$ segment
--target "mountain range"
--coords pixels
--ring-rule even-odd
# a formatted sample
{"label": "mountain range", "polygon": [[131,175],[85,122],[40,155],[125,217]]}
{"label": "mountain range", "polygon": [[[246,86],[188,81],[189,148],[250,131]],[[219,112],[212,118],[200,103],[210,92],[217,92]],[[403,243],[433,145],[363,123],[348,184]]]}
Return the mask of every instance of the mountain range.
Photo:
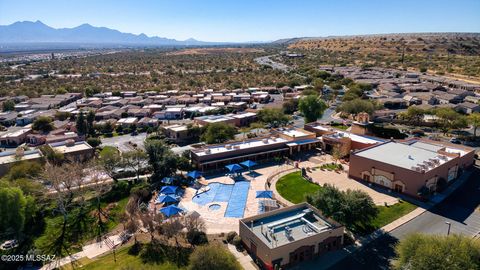
{"label": "mountain range", "polygon": [[113,45],[136,46],[190,46],[213,45],[221,45],[227,43],[217,42],[209,42],[199,41],[192,38],[183,41],[161,37],[154,36],[150,37],[142,33],[138,35],[127,33],[123,33],[117,30],[104,27],[96,27],[89,24],[85,24],[72,28],[60,28],[56,29],[45,24],[40,21],[24,21],[6,25],[0,25],[0,44],[24,44],[47,43],[84,44]]}

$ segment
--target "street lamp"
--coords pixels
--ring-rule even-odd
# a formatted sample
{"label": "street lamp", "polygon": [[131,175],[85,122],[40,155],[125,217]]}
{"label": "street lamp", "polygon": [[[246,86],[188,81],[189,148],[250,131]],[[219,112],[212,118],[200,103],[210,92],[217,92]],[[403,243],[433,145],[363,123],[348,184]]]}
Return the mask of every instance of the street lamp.
{"label": "street lamp", "polygon": [[448,226],[448,228],[447,235],[451,234],[450,233],[451,225],[451,223],[447,221],[445,222]]}

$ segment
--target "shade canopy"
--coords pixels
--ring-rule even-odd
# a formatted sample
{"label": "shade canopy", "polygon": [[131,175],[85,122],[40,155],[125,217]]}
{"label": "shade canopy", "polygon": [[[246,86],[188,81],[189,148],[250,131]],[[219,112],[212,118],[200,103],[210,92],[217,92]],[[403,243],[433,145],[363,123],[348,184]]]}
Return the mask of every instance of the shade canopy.
{"label": "shade canopy", "polygon": [[196,170],[194,171],[192,171],[187,174],[187,176],[195,179],[201,177],[202,175],[202,173]]}
{"label": "shade canopy", "polygon": [[246,161],[245,161],[241,163],[240,164],[248,168],[250,168],[256,165],[257,165],[257,163],[253,161],[249,160],[248,160]]}
{"label": "shade canopy", "polygon": [[271,191],[257,191],[256,194],[256,198],[272,198],[273,196],[273,192]]}
{"label": "shade canopy", "polygon": [[242,167],[238,164],[231,164],[226,166],[225,166],[230,172],[234,172],[242,169]]}
{"label": "shade canopy", "polygon": [[173,177],[164,177],[161,181],[162,183],[167,184],[171,184],[173,181],[174,180]]}
{"label": "shade canopy", "polygon": [[177,186],[163,186],[160,191],[160,193],[167,194],[175,194],[178,188]]}
{"label": "shade canopy", "polygon": [[171,203],[179,201],[175,198],[169,195],[161,195],[159,196],[158,196],[156,201],[160,203]]}
{"label": "shade canopy", "polygon": [[160,212],[166,216],[166,217],[170,217],[184,211],[182,209],[176,206],[172,205],[165,207],[160,209]]}

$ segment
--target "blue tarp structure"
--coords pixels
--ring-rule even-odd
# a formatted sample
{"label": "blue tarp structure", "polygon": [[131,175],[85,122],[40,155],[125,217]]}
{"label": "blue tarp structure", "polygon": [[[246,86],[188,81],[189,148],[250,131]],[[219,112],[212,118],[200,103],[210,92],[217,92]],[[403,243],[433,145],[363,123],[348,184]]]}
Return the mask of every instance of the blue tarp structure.
{"label": "blue tarp structure", "polygon": [[184,211],[182,209],[176,206],[172,205],[165,207],[160,209],[160,212],[166,216],[166,217],[170,217]]}
{"label": "blue tarp structure", "polygon": [[225,166],[230,172],[234,172],[242,169],[242,167],[238,164],[231,164],[226,166]]}
{"label": "blue tarp structure", "polygon": [[272,198],[273,196],[273,192],[271,191],[257,191],[256,194],[256,198]]}
{"label": "blue tarp structure", "polygon": [[161,194],[176,194],[176,192],[178,188],[177,186],[163,186],[160,191]]}
{"label": "blue tarp structure", "polygon": [[175,198],[169,195],[160,195],[158,196],[156,201],[160,203],[171,203],[179,201]]}
{"label": "blue tarp structure", "polygon": [[257,163],[253,161],[249,160],[248,160],[246,161],[245,161],[241,163],[240,164],[250,169],[252,167],[256,165],[257,165]]}
{"label": "blue tarp structure", "polygon": [[160,181],[163,183],[168,185],[172,183],[174,179],[173,177],[165,177]]}
{"label": "blue tarp structure", "polygon": [[202,173],[198,171],[194,170],[196,171],[192,171],[187,174],[187,176],[192,178],[194,179],[198,178],[202,176]]}

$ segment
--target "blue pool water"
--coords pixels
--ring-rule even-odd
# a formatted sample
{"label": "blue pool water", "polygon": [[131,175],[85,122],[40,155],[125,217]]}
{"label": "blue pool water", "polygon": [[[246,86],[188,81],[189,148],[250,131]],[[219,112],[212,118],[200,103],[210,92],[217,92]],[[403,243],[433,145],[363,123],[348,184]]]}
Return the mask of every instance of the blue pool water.
{"label": "blue pool water", "polygon": [[224,216],[229,217],[242,218],[243,216],[248,194],[249,187],[250,183],[246,181],[240,181],[233,184],[211,183],[210,182],[208,191],[195,195],[191,200],[196,203],[201,205],[205,205],[214,202],[228,202],[227,207]]}

